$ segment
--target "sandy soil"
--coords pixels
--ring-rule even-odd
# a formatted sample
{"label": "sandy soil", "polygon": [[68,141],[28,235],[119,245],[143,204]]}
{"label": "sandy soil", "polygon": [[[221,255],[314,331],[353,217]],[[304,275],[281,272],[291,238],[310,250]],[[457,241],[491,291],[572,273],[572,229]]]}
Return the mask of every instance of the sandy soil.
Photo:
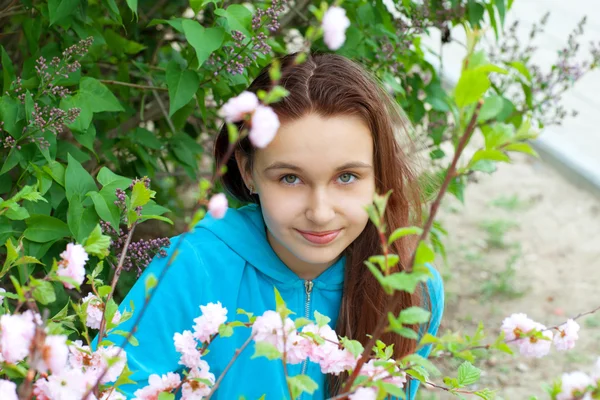
{"label": "sandy soil", "polygon": [[[515,312],[524,312],[534,319],[549,326],[560,324],[568,318],[600,306],[600,199],[570,183],[545,163],[531,158],[517,157],[512,165],[503,164],[495,174],[479,176],[479,183],[470,185],[465,196],[465,207],[454,199],[448,199],[443,206],[441,220],[453,235],[447,241],[448,263],[437,262],[446,282],[447,306],[441,330],[459,330],[468,334],[474,332],[479,320],[484,321],[487,332],[495,336],[503,318]],[[577,320],[581,324],[580,338],[574,350],[566,352],[552,351],[548,357],[535,360],[495,353],[477,365],[484,370],[481,382],[472,389],[488,388],[497,390],[497,398],[521,400],[536,396],[540,399],[549,399],[543,388],[563,373],[575,370],[590,371],[600,353],[600,312]],[[453,398],[450,394],[436,390],[420,390],[421,397],[427,399]]]}

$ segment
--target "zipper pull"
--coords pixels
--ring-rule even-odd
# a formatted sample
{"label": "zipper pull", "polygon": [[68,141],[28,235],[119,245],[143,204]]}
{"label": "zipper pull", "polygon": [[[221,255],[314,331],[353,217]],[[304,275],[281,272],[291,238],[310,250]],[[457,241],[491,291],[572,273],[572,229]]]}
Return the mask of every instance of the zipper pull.
{"label": "zipper pull", "polygon": [[305,291],[307,295],[310,295],[311,292],[313,287],[313,282],[311,280],[307,280],[304,282],[305,286]]}

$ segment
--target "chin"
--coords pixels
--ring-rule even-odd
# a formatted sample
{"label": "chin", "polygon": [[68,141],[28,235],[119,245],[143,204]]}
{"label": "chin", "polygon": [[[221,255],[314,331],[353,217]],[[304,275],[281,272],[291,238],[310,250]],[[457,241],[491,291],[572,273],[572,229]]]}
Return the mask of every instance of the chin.
{"label": "chin", "polygon": [[296,256],[303,261],[307,263],[320,265],[325,264],[333,264],[339,257],[342,254],[343,250],[333,246],[330,248],[319,248],[307,246],[303,246],[304,248],[296,253]]}

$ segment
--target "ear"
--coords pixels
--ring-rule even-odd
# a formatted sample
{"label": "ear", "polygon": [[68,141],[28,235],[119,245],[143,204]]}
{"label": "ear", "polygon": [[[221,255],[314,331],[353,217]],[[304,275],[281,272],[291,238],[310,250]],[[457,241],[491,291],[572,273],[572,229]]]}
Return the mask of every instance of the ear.
{"label": "ear", "polygon": [[247,188],[251,185],[253,185],[253,181],[251,171],[249,167],[249,158],[242,150],[236,149],[234,153],[237,165],[243,180]]}

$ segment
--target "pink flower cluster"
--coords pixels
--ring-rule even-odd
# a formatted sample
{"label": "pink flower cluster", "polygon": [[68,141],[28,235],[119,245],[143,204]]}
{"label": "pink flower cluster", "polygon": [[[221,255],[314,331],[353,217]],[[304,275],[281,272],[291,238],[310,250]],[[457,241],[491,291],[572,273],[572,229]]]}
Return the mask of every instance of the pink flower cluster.
{"label": "pink flower cluster", "polygon": [[204,306],[199,306],[203,314],[194,319],[195,326],[194,327],[194,338],[204,343],[209,343],[212,335],[218,333],[220,326],[227,321],[227,309],[223,307],[220,302],[215,303],[209,303]]}
{"label": "pink flower cluster", "polygon": [[[99,379],[101,383],[115,382],[122,372],[126,363],[126,353],[118,348],[113,346],[102,348],[93,353],[88,346],[83,346],[79,340],[67,348],[68,354],[68,361],[58,373],[54,372],[46,378],[39,378],[34,385],[34,394],[38,400],[71,399],[81,399]],[[114,390],[110,390],[100,395],[100,400],[124,400],[125,396]],[[86,400],[97,400],[96,396],[89,394]],[[117,360],[109,367],[109,361],[115,359]],[[108,370],[101,379],[100,376],[106,368]]]}
{"label": "pink flower cluster", "polygon": [[245,91],[236,97],[229,99],[222,107],[219,111],[219,115],[225,119],[229,123],[241,121],[248,116],[250,116],[250,127],[249,138],[253,145],[259,148],[264,148],[273,140],[280,125],[279,119],[271,107],[260,104],[258,97],[253,92]]}
{"label": "pink flower cluster", "polygon": [[208,211],[211,216],[216,219],[222,219],[225,215],[228,208],[228,201],[226,195],[222,193],[218,193],[211,198],[208,205]]}
{"label": "pink flower cluster", "polygon": [[577,371],[563,374],[561,378],[561,391],[556,395],[556,400],[592,400],[592,393],[600,388],[600,357],[597,361],[593,372],[589,375],[583,372]]}
{"label": "pink flower cluster", "polygon": [[346,16],[346,10],[337,6],[331,6],[325,13],[322,20],[322,27],[324,36],[323,38],[325,43],[330,50],[337,50],[343,45],[346,39],[345,32],[350,25],[350,21]]}
{"label": "pink flower cluster", "polygon": [[[85,265],[89,258],[84,248],[79,244],[68,243],[65,251],[63,251],[60,255],[62,259],[59,263],[59,268],[57,272],[58,275],[70,278],[74,280],[79,286],[83,283],[85,276]],[[71,283],[63,282],[64,286],[69,289],[73,289],[75,287]]]}
{"label": "pink flower cluster", "polygon": [[518,347],[521,354],[528,357],[543,357],[549,353],[553,342],[557,350],[567,350],[573,348],[578,337],[579,325],[575,321],[571,319],[557,328],[558,333],[555,335],[547,327],[540,323],[534,321],[522,313],[516,313],[504,319],[501,328],[505,335],[505,340],[512,343]]}
{"label": "pink flower cluster", "polygon": [[38,314],[34,314],[30,309],[23,313],[13,315],[5,314],[0,317],[0,351],[3,361],[14,364],[18,363],[27,357],[35,334],[37,324],[41,324],[41,319]]}
{"label": "pink flower cluster", "polygon": [[[99,329],[102,318],[104,311],[104,303],[96,296],[90,292],[87,296],[82,299],[82,303],[87,304],[86,315],[87,313],[86,324],[87,326],[93,329]],[[120,322],[121,317],[121,313],[117,310],[113,317],[112,322],[116,324]]]}

